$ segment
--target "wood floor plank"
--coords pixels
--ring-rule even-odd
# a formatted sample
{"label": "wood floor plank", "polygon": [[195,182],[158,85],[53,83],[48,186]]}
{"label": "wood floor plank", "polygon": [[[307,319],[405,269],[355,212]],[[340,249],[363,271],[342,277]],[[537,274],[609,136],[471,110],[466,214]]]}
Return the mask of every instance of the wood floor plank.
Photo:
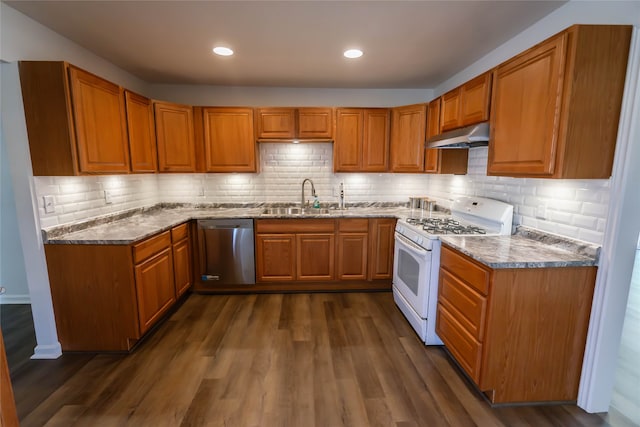
{"label": "wood floor plank", "polygon": [[396,307],[390,293],[311,294],[211,295],[192,295],[130,355],[65,354],[58,361],[30,361],[13,381],[21,426],[142,426],[333,427],[350,426],[445,427],[527,427],[568,426],[629,427],[614,421],[615,417],[588,414],[574,405],[550,405],[492,408],[462,375],[441,347],[424,347]]}

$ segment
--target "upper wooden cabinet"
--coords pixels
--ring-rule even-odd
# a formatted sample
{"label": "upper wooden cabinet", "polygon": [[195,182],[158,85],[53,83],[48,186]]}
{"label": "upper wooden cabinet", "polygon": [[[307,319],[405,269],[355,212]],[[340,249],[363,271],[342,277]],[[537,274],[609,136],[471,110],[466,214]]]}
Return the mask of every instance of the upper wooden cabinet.
{"label": "upper wooden cabinet", "polygon": [[388,170],[389,146],[389,131],[390,109],[376,109],[338,108],[336,112],[336,130],[334,146],[334,172],[382,172]]}
{"label": "upper wooden cabinet", "polygon": [[125,97],[128,134],[131,166],[131,171],[138,173],[152,173],[157,171],[157,155],[154,116],[152,101],[147,98],[127,90],[125,90]]}
{"label": "upper wooden cabinet", "polygon": [[158,160],[158,168],[160,172],[196,172],[196,159],[194,137],[193,112],[191,106],[177,104],[165,102],[154,102]]}
{"label": "upper wooden cabinet", "polygon": [[392,108],[391,136],[390,149],[391,172],[422,172],[424,169],[424,164],[426,121],[426,104],[417,104]]}
{"label": "upper wooden cabinet", "polygon": [[450,91],[442,96],[442,103],[440,129],[442,132],[490,120],[489,115],[492,73],[487,72]]}
{"label": "upper wooden cabinet", "polygon": [[129,155],[123,90],[117,85],[63,62],[40,62],[22,61],[19,65],[20,77],[33,170],[34,175],[54,176],[88,174],[120,174],[129,172]]}
{"label": "upper wooden cabinet", "polygon": [[497,67],[494,78],[488,168],[488,174],[520,177],[583,178],[605,179],[611,175],[632,26],[604,26],[576,25],[535,46]]}
{"label": "upper wooden cabinet", "polygon": [[253,125],[253,108],[234,108],[208,107],[203,109],[204,119],[204,127],[205,167],[207,172],[257,172],[257,156]]}
{"label": "upper wooden cabinet", "polygon": [[[426,149],[425,154],[425,165],[424,170],[426,173],[447,174],[466,174],[468,161],[468,149]],[[428,103],[427,114],[427,127],[426,134],[427,140],[430,138],[439,134],[439,129],[441,98],[437,98]]]}
{"label": "upper wooden cabinet", "polygon": [[333,136],[333,108],[327,108],[315,107],[297,108],[274,107],[270,108],[261,108],[257,109],[256,118],[257,138],[263,140],[294,139],[292,138],[330,140]]}

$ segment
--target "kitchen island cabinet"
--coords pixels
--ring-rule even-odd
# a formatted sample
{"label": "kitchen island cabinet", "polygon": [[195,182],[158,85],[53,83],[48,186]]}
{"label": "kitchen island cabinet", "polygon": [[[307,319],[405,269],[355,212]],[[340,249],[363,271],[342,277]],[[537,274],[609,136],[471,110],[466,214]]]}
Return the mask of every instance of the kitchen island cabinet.
{"label": "kitchen island cabinet", "polygon": [[65,176],[95,174],[120,174],[129,172],[130,166],[123,89],[117,85],[65,62],[20,61],[19,70],[33,172],[35,176]]}
{"label": "kitchen island cabinet", "polygon": [[508,403],[562,401],[576,401],[595,281],[596,267],[491,268],[444,244],[442,248],[436,326],[436,331],[455,360],[478,388],[493,403]]}
{"label": "kitchen island cabinet", "polygon": [[488,175],[500,175],[518,177],[593,179],[608,179],[611,175],[631,34],[631,26],[575,25],[498,66],[495,72],[493,90],[488,167]]}
{"label": "kitchen island cabinet", "polygon": [[171,235],[183,236],[185,224],[130,245],[102,244],[45,244],[45,250],[58,336],[64,351],[128,351],[173,307],[177,300],[176,286],[183,295],[190,285],[176,282],[174,272],[179,270],[190,278],[191,260],[180,253],[180,243],[185,241],[184,236],[172,246]]}

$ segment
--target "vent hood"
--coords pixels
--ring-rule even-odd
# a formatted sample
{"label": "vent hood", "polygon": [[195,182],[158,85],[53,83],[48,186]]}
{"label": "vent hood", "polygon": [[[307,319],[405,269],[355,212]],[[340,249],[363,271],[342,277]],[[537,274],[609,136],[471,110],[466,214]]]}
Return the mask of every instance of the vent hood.
{"label": "vent hood", "polygon": [[442,149],[461,148],[470,148],[484,146],[488,146],[489,136],[489,123],[487,122],[482,123],[461,128],[446,132],[442,134],[432,137],[427,140],[427,148],[438,148]]}

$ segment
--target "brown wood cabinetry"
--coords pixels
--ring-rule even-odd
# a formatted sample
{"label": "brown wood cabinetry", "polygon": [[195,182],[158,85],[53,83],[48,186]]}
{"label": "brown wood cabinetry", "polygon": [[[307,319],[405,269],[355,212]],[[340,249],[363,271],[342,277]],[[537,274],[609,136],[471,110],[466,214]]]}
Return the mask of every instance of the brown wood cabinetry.
{"label": "brown wood cabinetry", "polygon": [[196,155],[194,137],[193,110],[191,106],[156,101],[154,104],[158,160],[158,166],[159,172],[196,172]]}
{"label": "brown wood cabinetry", "polygon": [[369,254],[368,258],[369,262],[368,280],[391,280],[393,275],[394,239],[394,235],[396,220],[395,218],[369,218]]}
{"label": "brown wood cabinetry", "polygon": [[333,109],[321,107],[303,107],[299,108],[277,107],[259,108],[256,113],[256,130],[257,138],[261,140],[267,140],[292,139],[294,138],[315,140],[331,140],[333,136]]}
{"label": "brown wood cabinetry", "polygon": [[422,172],[424,168],[425,140],[426,128],[426,103],[393,108],[392,112],[391,133],[390,150],[391,172]]}
{"label": "brown wood cabinetry", "polygon": [[108,81],[63,62],[22,61],[19,65],[20,77],[33,171],[36,176],[53,176],[91,174],[128,173],[130,168],[123,89]]}
{"label": "brown wood cabinetry", "polygon": [[488,168],[488,174],[521,177],[581,178],[608,178],[611,173],[625,78],[631,31],[631,26],[575,25],[498,66],[494,76]]}
{"label": "brown wood cabinetry", "polygon": [[442,132],[482,122],[488,121],[489,119],[492,72],[487,72],[446,93],[441,97],[442,103],[440,126],[440,131]]}
{"label": "brown wood cabinetry", "polygon": [[322,233],[300,233],[296,234],[296,280],[301,281],[331,281],[335,279],[335,235],[333,231]]}
{"label": "brown wood cabinetry", "polygon": [[133,245],[45,245],[45,249],[58,335],[64,351],[128,351],[174,304],[179,296],[188,290],[192,282],[189,232],[187,224],[183,224]]}
{"label": "brown wood cabinetry", "polygon": [[189,228],[189,224],[186,223],[175,227],[171,231],[171,236],[173,252],[174,281],[176,298],[180,297],[190,288],[193,283],[192,268],[191,243]]}
{"label": "brown wood cabinetry", "polygon": [[215,107],[203,108],[204,120],[204,132],[205,162],[206,172],[257,172],[257,149],[254,137],[253,109],[236,107],[231,108]]}
{"label": "brown wood cabinetry", "polygon": [[[466,174],[468,162],[468,149],[426,149],[425,154],[425,167],[424,169],[426,173],[446,174]],[[439,129],[441,98],[437,98],[428,103],[427,114],[427,125],[426,134],[427,140],[432,137],[440,134]]]}
{"label": "brown wood cabinetry", "polygon": [[549,401],[576,401],[595,281],[596,267],[586,267],[514,269],[492,269],[443,244],[442,249],[436,327],[436,331],[453,357],[478,387],[494,403],[538,402]]}
{"label": "brown wood cabinetry", "polygon": [[342,219],[338,220],[337,250],[337,280],[367,280],[368,274],[368,255],[369,247],[368,243],[369,229],[369,220],[365,218],[356,218],[352,219]]}
{"label": "brown wood cabinetry", "polygon": [[125,95],[127,124],[131,167],[131,171],[135,173],[153,173],[157,171],[157,159],[156,140],[154,116],[152,101],[147,98],[130,91],[126,90]]}
{"label": "brown wood cabinetry", "polygon": [[389,134],[390,110],[373,108],[368,109],[346,108],[338,108],[336,112],[336,130],[334,146],[334,172],[383,172],[388,170],[389,156]]}
{"label": "brown wood cabinetry", "polygon": [[296,239],[295,234],[285,233],[260,233],[256,234],[256,278],[257,282],[263,282],[274,281],[278,282],[289,281],[294,281],[296,278],[295,262],[296,258],[296,250],[295,252]]}
{"label": "brown wood cabinetry", "polygon": [[6,355],[2,332],[0,329],[0,426],[5,427],[19,427],[19,422],[15,402]]}

